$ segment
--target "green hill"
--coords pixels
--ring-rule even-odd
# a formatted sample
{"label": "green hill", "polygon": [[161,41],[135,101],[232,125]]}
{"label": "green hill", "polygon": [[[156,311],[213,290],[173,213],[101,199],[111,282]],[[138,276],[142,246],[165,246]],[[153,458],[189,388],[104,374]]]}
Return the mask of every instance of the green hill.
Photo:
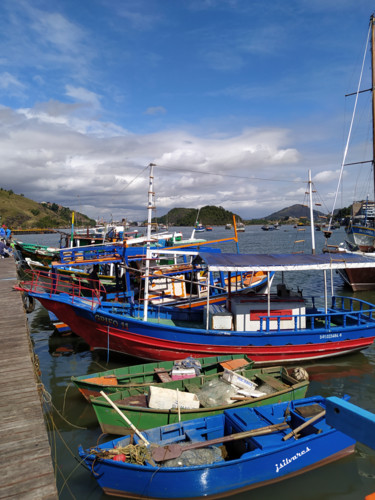
{"label": "green hill", "polygon": [[194,226],[198,218],[198,222],[204,225],[222,225],[233,222],[233,215],[235,215],[237,221],[242,221],[241,217],[221,207],[211,206],[205,206],[200,209],[198,217],[198,210],[193,208],[175,208],[171,210],[165,215],[156,219],[157,223],[179,226]]}
{"label": "green hill", "polygon": [[[11,190],[6,190],[0,187],[0,222],[8,227],[12,229],[49,228],[60,228],[70,226],[72,221],[72,212],[69,208],[49,202],[38,203],[21,195],[16,194]],[[75,213],[75,225],[91,226],[95,225],[95,221],[84,215],[79,213]]]}

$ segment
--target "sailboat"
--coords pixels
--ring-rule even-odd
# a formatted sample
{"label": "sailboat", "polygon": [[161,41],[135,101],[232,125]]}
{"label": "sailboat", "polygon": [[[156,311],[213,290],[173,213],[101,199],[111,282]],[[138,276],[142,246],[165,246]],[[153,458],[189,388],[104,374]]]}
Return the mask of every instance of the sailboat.
{"label": "sailboat", "polygon": [[[352,213],[350,221],[345,230],[347,235],[345,245],[341,245],[334,250],[341,253],[357,253],[375,259],[375,201],[370,201],[367,195],[366,200],[354,202],[352,206]],[[375,84],[375,16],[371,14],[368,36],[362,68],[363,69],[369,44],[371,47],[371,70],[372,82],[370,90],[372,94],[372,159],[367,162],[359,162],[362,163],[371,163],[373,168],[373,189],[375,186],[375,116],[375,94],[374,90]],[[338,271],[345,283],[352,287],[352,291],[371,290],[375,289],[375,269],[368,269],[359,268],[355,269],[342,269]],[[340,176],[336,193],[335,202],[337,198],[341,181],[343,169],[350,140],[351,132],[359,94],[366,91],[360,90],[362,75],[361,71],[361,78],[358,85],[354,110],[341,168]],[[332,214],[331,217],[328,229],[331,229],[332,218]],[[334,207],[331,213],[334,214]]]}

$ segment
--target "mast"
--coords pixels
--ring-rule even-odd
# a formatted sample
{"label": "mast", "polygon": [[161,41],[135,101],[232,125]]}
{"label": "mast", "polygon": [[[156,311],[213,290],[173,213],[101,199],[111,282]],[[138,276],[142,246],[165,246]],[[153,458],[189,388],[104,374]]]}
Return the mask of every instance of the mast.
{"label": "mast", "polygon": [[310,212],[311,233],[312,249],[312,253],[314,256],[315,252],[315,235],[314,216],[313,212],[312,195],[312,187],[311,174],[311,170],[308,170],[308,178],[309,192]]}
{"label": "mast", "polygon": [[372,129],[373,151],[372,165],[373,169],[373,180],[374,192],[373,194],[375,203],[375,94],[374,90],[375,84],[375,51],[374,47],[375,39],[375,18],[372,14],[370,19],[371,25],[371,57],[372,79]]}
{"label": "mast", "polygon": [[151,240],[152,211],[155,209],[154,203],[153,172],[153,167],[157,165],[151,163],[149,164],[150,170],[149,179],[148,200],[148,204],[147,209],[148,209],[147,232],[147,240],[146,253],[145,272],[144,305],[144,313],[143,317],[144,321],[147,321],[148,317],[149,288],[149,275],[151,255],[151,247],[150,249]]}

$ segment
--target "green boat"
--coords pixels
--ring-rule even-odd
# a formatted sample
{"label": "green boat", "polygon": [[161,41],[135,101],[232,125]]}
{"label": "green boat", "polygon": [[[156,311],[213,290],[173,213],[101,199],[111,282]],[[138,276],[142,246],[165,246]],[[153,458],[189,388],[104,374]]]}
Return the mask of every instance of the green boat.
{"label": "green boat", "polygon": [[[209,375],[187,379],[182,379],[145,387],[133,387],[107,395],[110,399],[135,427],[141,430],[176,423],[187,420],[219,414],[229,408],[250,407],[267,405],[305,397],[309,383],[307,372],[304,381],[299,381],[287,371],[285,367],[277,366],[273,367],[250,369],[240,369],[230,374],[257,385],[253,395],[244,395],[238,394],[231,384],[223,380],[225,370]],[[121,416],[104,397],[90,398],[103,433],[123,435],[133,431]],[[163,394],[154,399],[161,403],[161,407],[165,407],[166,403],[173,394],[174,400],[168,409],[150,407],[155,388],[161,393],[160,389],[170,389]],[[196,396],[194,402],[188,404],[196,406],[187,408],[186,399]]]}
{"label": "green boat", "polygon": [[[170,374],[176,362],[174,361],[163,361],[123,367],[91,374],[71,377],[71,380],[76,386],[84,397],[89,401],[91,396],[96,397],[100,397],[100,391],[104,391],[107,395],[135,385],[141,385],[145,386],[165,381],[170,380]],[[249,368],[253,366],[253,361],[242,354],[237,355],[224,355],[195,359],[200,365],[200,371],[202,375],[208,375],[215,374],[219,371],[224,369],[220,366],[218,369],[218,364],[226,362],[233,362],[230,366],[234,369],[241,367],[245,367]]]}

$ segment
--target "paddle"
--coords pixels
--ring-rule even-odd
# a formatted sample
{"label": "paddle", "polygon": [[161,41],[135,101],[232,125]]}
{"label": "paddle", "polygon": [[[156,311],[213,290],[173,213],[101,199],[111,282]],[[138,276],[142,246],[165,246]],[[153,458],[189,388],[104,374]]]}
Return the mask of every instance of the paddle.
{"label": "paddle", "polygon": [[288,423],[284,422],[279,424],[275,424],[251,430],[225,436],[205,441],[200,441],[182,446],[176,443],[172,443],[168,445],[153,448],[151,452],[152,457],[155,462],[159,462],[179,457],[183,451],[201,448],[220,443],[237,440],[249,437],[267,434],[283,430],[288,427]]}
{"label": "paddle", "polygon": [[308,420],[296,428],[292,430],[293,431],[281,438],[285,441],[298,434],[298,432],[302,430],[310,425],[322,417],[327,413],[324,409],[323,411]]}

